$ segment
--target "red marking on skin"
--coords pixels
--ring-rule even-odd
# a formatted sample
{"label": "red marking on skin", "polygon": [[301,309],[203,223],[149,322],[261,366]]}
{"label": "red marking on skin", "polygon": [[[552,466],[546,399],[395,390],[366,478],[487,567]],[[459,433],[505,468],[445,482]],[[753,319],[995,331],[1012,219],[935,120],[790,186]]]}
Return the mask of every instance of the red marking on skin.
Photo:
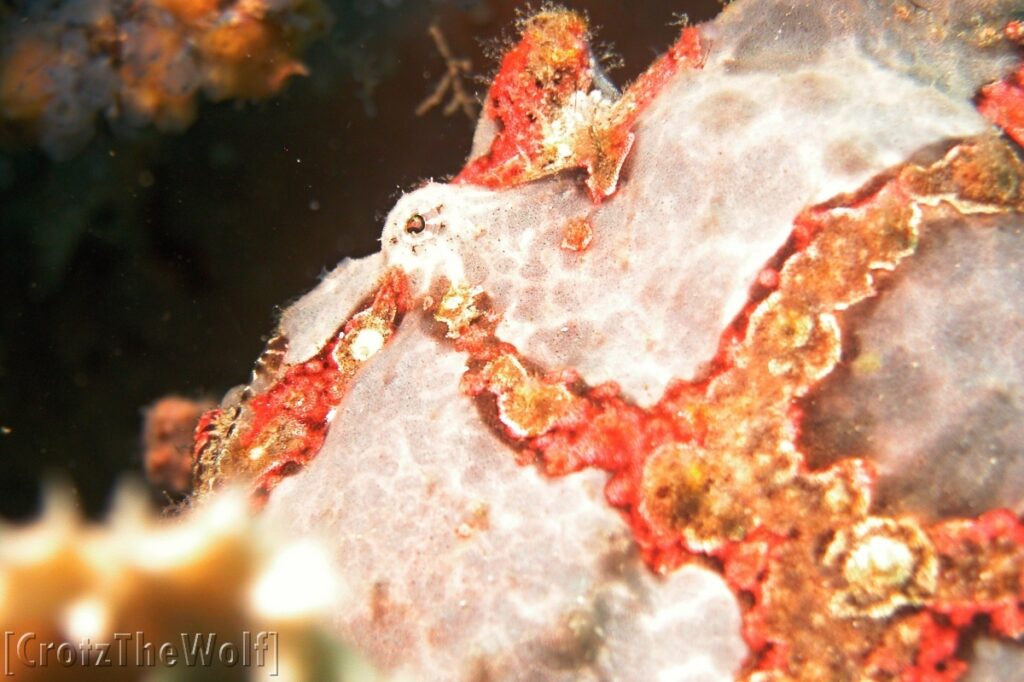
{"label": "red marking on skin", "polygon": [[[955,520],[938,524],[929,529],[929,535],[939,555],[955,560],[968,558],[999,551],[998,545],[1003,544],[1002,553],[1008,553],[1011,547],[1024,547],[1024,526],[1012,511],[1004,509],[997,509],[985,513],[973,520]],[[991,618],[991,631],[1001,636],[1017,639],[1024,633],[1024,612],[1021,600],[1024,596],[1024,574],[1019,574],[1014,577],[1021,582],[1021,595],[1006,595],[993,599],[979,598],[973,595],[954,595],[936,600],[930,607],[934,612],[944,614],[955,627],[964,628],[970,625],[978,615],[985,614]]]}
{"label": "red marking on skin", "polygon": [[589,91],[592,81],[586,23],[580,15],[568,12],[540,14],[528,22],[518,44],[505,55],[490,88],[483,115],[501,125],[487,154],[470,161],[452,182],[476,184],[494,188],[509,187],[526,180],[530,167],[537,164],[543,154],[544,124],[554,118],[576,91]]}
{"label": "red marking on skin", "polygon": [[222,413],[222,409],[218,407],[208,410],[201,415],[194,432],[193,451],[193,455],[202,451],[208,444],[212,436],[213,430],[213,426],[217,419]]}
{"label": "red marking on skin", "polygon": [[[1000,128],[1018,144],[1024,146],[1024,64],[1020,64],[1017,71],[1003,80],[984,86],[980,91],[977,104],[978,111],[987,119]],[[1004,34],[1010,41],[1024,46],[1024,21],[1010,21],[1004,29]]]}
{"label": "red marking on skin", "polygon": [[339,350],[344,346],[347,350],[362,328],[382,329],[386,340],[410,305],[407,276],[400,270],[391,270],[384,276],[369,306],[352,316],[341,329],[315,356],[304,362],[288,366],[271,386],[250,398],[243,406],[249,416],[242,432],[235,434],[214,434],[216,423],[224,411],[216,409],[204,414],[197,428],[193,457],[202,458],[204,450],[216,435],[224,439],[213,463],[215,470],[206,475],[215,476],[217,470],[245,471],[250,474],[256,496],[255,503],[259,505],[280,480],[299,471],[317,454],[325,439],[330,415],[344,397],[351,381],[362,362]]}
{"label": "red marking on skin", "polygon": [[696,69],[703,66],[705,56],[699,29],[687,26],[682,32],[677,42],[631,85],[616,103],[606,120],[595,123],[593,138],[597,140],[596,149],[579,150],[578,155],[588,174],[587,185],[592,199],[596,204],[615,192],[620,172],[632,148],[635,138],[632,131],[639,116],[654,99],[672,77],[682,68]]}
{"label": "red marking on skin", "polygon": [[819,222],[811,219],[807,213],[801,213],[794,222],[794,229],[790,237],[794,245],[795,251],[801,251],[807,247],[813,240],[818,230]]}
{"label": "red marking on skin", "polygon": [[1021,70],[1006,80],[983,87],[978,105],[979,112],[987,119],[1005,131],[1007,135],[1020,145],[1024,145],[1024,88],[1020,85],[1024,76],[1024,68]]}
{"label": "red marking on skin", "polygon": [[931,614],[922,614],[922,623],[918,655],[913,666],[907,670],[902,671],[901,678],[910,682],[938,682],[947,680],[951,682],[960,678],[967,670],[967,663],[955,657],[960,637],[959,630],[939,624]]}
{"label": "red marking on skin", "polygon": [[629,86],[617,106],[622,108],[622,115],[619,125],[632,127],[640,113],[651,103],[664,87],[679,70],[701,68],[706,57],[706,49],[702,42],[699,29],[691,26],[683,29],[678,40],[635,81]]}
{"label": "red marking on skin", "polygon": [[336,335],[316,356],[305,362],[289,367],[278,382],[251,400],[250,405],[254,415],[250,426],[241,438],[242,449],[249,450],[269,431],[286,425],[298,433],[293,445],[275,458],[274,462],[256,477],[255,487],[269,492],[296,465],[305,466],[319,450],[326,436],[329,413],[340,403],[347,391],[354,368],[340,366],[335,355],[335,350],[345,337],[360,327],[360,315],[371,314],[393,319],[409,309],[408,279],[400,270],[392,270],[385,276],[369,308],[354,316],[344,325],[343,334]]}
{"label": "red marking on skin", "polygon": [[713,555],[722,562],[722,576],[736,594],[749,594],[754,605],[743,614],[742,635],[753,652],[772,652],[767,656],[761,656],[761,664],[769,668],[778,665],[770,659],[781,656],[784,650],[780,643],[773,640],[770,629],[766,627],[764,621],[768,613],[764,596],[764,585],[770,566],[769,559],[774,549],[786,540],[764,530],[759,529],[746,538],[744,542],[727,544]]}
{"label": "red marking on skin", "polygon": [[[700,425],[678,417],[678,403],[700,388],[683,382],[676,382],[657,405],[647,410],[632,404],[622,397],[619,386],[613,382],[596,386],[579,395],[552,429],[534,438],[522,439],[507,429],[503,429],[506,437],[524,446],[524,452],[519,458],[523,463],[537,461],[548,476],[561,476],[587,468],[602,469],[610,474],[605,491],[608,502],[623,513],[631,527],[647,563],[656,569],[676,568],[690,558],[690,554],[674,539],[666,543],[651,529],[639,510],[641,476],[646,457],[663,444],[678,442],[688,442],[699,436]],[[514,346],[494,340],[487,332],[479,329],[456,342],[456,348],[469,353],[474,364],[479,365],[504,354],[515,354]],[[462,389],[468,395],[476,397],[496,391],[486,374],[470,371],[464,379]],[[576,382],[576,374],[563,372],[541,376],[541,381],[571,389]]]}
{"label": "red marking on skin", "polygon": [[586,24],[581,16],[570,12],[541,13],[526,23],[521,40],[505,57],[491,87],[483,115],[500,126],[487,153],[470,161],[452,182],[475,184],[493,188],[507,188],[571,168],[584,169],[587,173],[586,185],[592,200],[597,204],[615,192],[620,171],[634,143],[632,129],[639,115],[680,68],[699,68],[703,63],[700,33],[695,27],[685,28],[677,42],[625,91],[613,106],[597,110],[591,121],[571,123],[579,128],[551,130],[565,108],[577,106],[573,95],[590,93],[593,79]]}
{"label": "red marking on skin", "polygon": [[[253,414],[252,422],[241,438],[241,447],[248,448],[254,446],[273,421],[281,419],[315,429],[324,423],[329,412],[342,398],[346,388],[342,381],[342,371],[332,355],[340,342],[340,336],[335,336],[316,356],[302,363],[289,367],[278,381],[264,392],[253,397],[249,404]],[[345,328],[346,333],[351,322]]]}
{"label": "red marking on skin", "polygon": [[1013,42],[1020,44],[1024,44],[1024,21],[1016,20],[1008,23],[1004,30],[1004,35]]}
{"label": "red marking on skin", "polygon": [[251,448],[266,431],[269,424],[279,418],[308,427],[316,428],[324,422],[329,411],[341,398],[339,382],[340,374],[338,366],[330,356],[337,344],[333,341],[322,349],[318,355],[303,363],[289,368],[281,379],[265,392],[254,397],[249,404],[254,414],[252,423],[242,436],[241,443],[243,448]]}
{"label": "red marking on skin", "polygon": [[940,623],[931,612],[922,612],[908,617],[904,623],[905,628],[917,636],[917,653],[912,664],[907,666],[899,648],[895,646],[884,646],[873,651],[867,663],[869,667],[880,672],[879,677],[903,680],[905,682],[953,682],[961,677],[967,670],[967,663],[955,657],[960,641],[960,632],[955,628]]}

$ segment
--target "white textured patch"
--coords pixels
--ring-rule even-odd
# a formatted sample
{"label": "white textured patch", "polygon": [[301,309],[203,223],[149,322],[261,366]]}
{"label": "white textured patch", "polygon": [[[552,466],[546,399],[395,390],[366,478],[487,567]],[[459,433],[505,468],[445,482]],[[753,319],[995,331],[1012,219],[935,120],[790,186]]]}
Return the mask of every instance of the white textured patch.
{"label": "white textured patch", "polygon": [[970,667],[964,678],[964,682],[1024,682],[1024,646],[1010,642],[1000,641],[982,637],[974,644]]}
{"label": "white textured patch", "polygon": [[[978,134],[989,127],[967,100],[956,100],[909,77],[883,70],[857,50],[851,39],[828,45],[814,61],[771,76],[731,69],[729,46],[716,43],[703,71],[679,73],[644,114],[617,193],[599,207],[593,206],[574,177],[564,176],[508,190],[432,184],[402,197],[387,219],[382,240],[386,261],[413,274],[418,291],[425,291],[438,276],[483,286],[505,315],[498,334],[547,368],[574,367],[591,385],[615,379],[633,399],[648,405],[658,399],[671,377],[694,378],[714,354],[722,331],[742,309],[757,273],[790,236],[795,216],[805,207],[855,189],[880,172],[903,161],[920,149],[947,139]],[[594,237],[586,254],[569,254],[559,248],[567,220],[590,215]],[[405,232],[406,221],[417,213],[426,219],[426,229],[416,235]]]}
{"label": "white textured patch", "polygon": [[288,338],[288,346],[284,360],[288,363],[303,362],[316,355],[342,324],[354,313],[357,306],[372,293],[378,280],[384,273],[384,260],[382,254],[377,253],[360,259],[345,259],[314,289],[302,297],[282,314],[278,329]]}
{"label": "white textured patch", "polygon": [[338,411],[323,449],[306,471],[280,484],[265,512],[300,533],[330,537],[346,594],[333,610],[337,632],[384,668],[407,673],[411,679],[468,680],[476,670],[486,670],[499,679],[581,679],[652,680],[680,662],[698,654],[707,660],[708,679],[731,680],[747,651],[739,633],[740,615],[734,598],[717,574],[691,567],[663,579],[652,575],[637,559],[624,524],[603,499],[604,474],[592,472],[551,480],[516,464],[512,455],[484,425],[472,402],[458,391],[465,359],[441,345],[408,321],[384,350],[365,366],[346,403]]}
{"label": "white textured patch", "polygon": [[371,328],[363,329],[357,331],[351,345],[350,350],[352,357],[357,361],[361,362],[365,361],[380,351],[384,344],[385,338],[382,332],[376,329]]}

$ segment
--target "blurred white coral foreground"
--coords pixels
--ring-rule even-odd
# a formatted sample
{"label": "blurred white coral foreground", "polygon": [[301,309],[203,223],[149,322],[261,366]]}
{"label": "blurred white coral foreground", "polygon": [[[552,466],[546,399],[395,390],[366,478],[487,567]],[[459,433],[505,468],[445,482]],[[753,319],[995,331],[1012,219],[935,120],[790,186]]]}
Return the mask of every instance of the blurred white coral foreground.
{"label": "blurred white coral foreground", "polygon": [[[294,539],[274,529],[269,521],[252,516],[244,495],[228,490],[179,518],[157,518],[150,510],[144,492],[123,486],[106,524],[87,524],[77,515],[71,495],[62,490],[51,491],[41,519],[30,526],[0,528],[0,622],[7,633],[5,668],[20,679],[296,680],[300,681],[339,680],[359,682],[379,679],[363,662],[327,637],[321,619],[336,597],[337,576],[326,553],[311,539]],[[189,662],[189,654],[198,637],[200,652],[214,636],[209,665]],[[175,647],[174,662],[158,653],[166,642]],[[101,645],[108,645],[106,667],[98,666]],[[48,643],[66,644],[62,652],[42,650]],[[235,648],[221,659],[217,654],[225,644]],[[152,653],[136,653],[148,643]],[[124,647],[125,657],[119,658],[118,647]]]}

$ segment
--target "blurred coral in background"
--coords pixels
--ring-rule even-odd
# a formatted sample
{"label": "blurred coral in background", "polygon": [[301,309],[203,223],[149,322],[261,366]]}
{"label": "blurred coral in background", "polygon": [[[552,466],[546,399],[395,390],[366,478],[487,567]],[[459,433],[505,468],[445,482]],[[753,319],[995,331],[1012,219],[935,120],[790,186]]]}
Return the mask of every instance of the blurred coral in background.
{"label": "blurred coral in background", "polygon": [[158,400],[146,410],[143,436],[145,449],[144,460],[147,479],[155,488],[162,490],[173,499],[191,490],[192,466],[191,452],[194,432],[203,412],[213,407],[213,402],[208,400],[191,400],[178,396],[168,396]]}
{"label": "blurred coral in background", "polygon": [[265,98],[278,93],[291,76],[307,72],[297,55],[310,40],[326,30],[331,16],[320,0],[239,0],[225,3],[212,0],[61,0],[29,3],[12,10],[0,35],[0,141],[37,141],[53,158],[66,158],[78,152],[92,137],[96,119],[101,116],[114,129],[154,125],[161,130],[180,130],[190,125],[196,114],[196,100],[200,92],[212,100]]}

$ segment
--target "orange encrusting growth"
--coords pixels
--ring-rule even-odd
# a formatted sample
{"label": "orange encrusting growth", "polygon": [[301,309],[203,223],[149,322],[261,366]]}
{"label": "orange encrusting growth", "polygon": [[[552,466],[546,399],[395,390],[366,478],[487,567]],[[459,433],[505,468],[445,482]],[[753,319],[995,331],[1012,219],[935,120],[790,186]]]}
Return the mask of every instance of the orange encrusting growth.
{"label": "orange encrusting growth", "polygon": [[196,42],[203,65],[206,92],[215,100],[238,97],[250,99],[260,99],[269,97],[280,91],[288,79],[297,75],[308,75],[308,69],[293,56],[293,41],[282,27],[255,17],[246,17],[239,21],[214,28],[203,33]]}
{"label": "orange encrusting growth", "polygon": [[27,36],[14,41],[6,47],[6,56],[0,63],[0,117],[9,121],[30,124],[35,123],[42,116],[54,94],[55,83],[51,74],[61,58],[59,49],[41,37]]}
{"label": "orange encrusting growth", "polygon": [[565,224],[563,240],[561,244],[561,248],[567,251],[576,252],[582,252],[587,250],[593,239],[593,227],[591,221],[587,218],[572,218]]}
{"label": "orange encrusting growth", "polygon": [[[279,92],[290,77],[308,73],[298,57],[300,51],[330,23],[330,15],[320,0],[302,0],[285,4],[259,0],[141,0],[129,3],[98,3],[86,14],[62,13],[57,2],[51,10],[27,13],[0,27],[0,134],[21,141],[41,141],[48,151],[62,158],[76,150],[74,146],[88,139],[97,116],[134,125],[151,124],[162,130],[182,130],[195,119],[199,91],[211,100],[267,98]],[[84,100],[77,89],[90,93]]]}
{"label": "orange encrusting growth", "polygon": [[148,59],[122,64],[118,73],[121,83],[121,96],[126,107],[136,115],[152,122],[160,130],[179,130],[189,125],[195,118],[197,103],[193,89],[170,89],[166,84],[173,81],[176,69],[180,69],[180,54],[188,48],[189,37],[181,31],[181,26],[154,24],[138,29]]}
{"label": "orange encrusting growth", "polygon": [[1020,187],[1024,166],[1009,147],[993,137],[963,142],[931,165],[907,165],[860,193],[806,210],[797,218],[785,263],[764,277],[746,310],[724,334],[710,377],[698,383],[675,382],[656,405],[645,409],[629,403],[613,383],[587,388],[572,371],[541,372],[494,334],[500,318],[481,293],[463,302],[477,313],[463,319],[453,346],[470,356],[462,389],[479,401],[481,412],[518,451],[521,463],[535,463],[553,477],[592,467],[610,472],[605,497],[625,516],[648,566],[662,574],[694,560],[719,566],[745,607],[744,634],[753,651],[746,670],[799,679],[846,679],[865,673],[871,678],[956,679],[964,664],[956,657],[963,632],[986,614],[992,634],[1012,637],[1021,631],[1024,566],[1024,525],[1006,510],[928,527],[912,517],[875,516],[870,509],[874,475],[868,462],[850,457],[823,471],[810,471],[797,445],[801,417],[795,403],[837,365],[842,343],[838,319],[845,310],[874,295],[877,272],[893,270],[916,250],[919,231],[932,219],[951,214],[1024,209]]}

